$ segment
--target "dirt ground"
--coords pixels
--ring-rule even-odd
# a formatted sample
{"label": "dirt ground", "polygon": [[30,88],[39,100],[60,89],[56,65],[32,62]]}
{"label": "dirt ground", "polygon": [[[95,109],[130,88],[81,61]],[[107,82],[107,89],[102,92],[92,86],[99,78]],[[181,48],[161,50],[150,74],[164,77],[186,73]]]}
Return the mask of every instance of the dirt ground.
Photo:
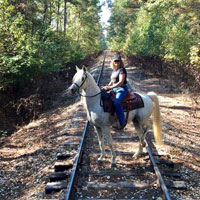
{"label": "dirt ground", "polygon": [[[55,95],[57,96],[52,103],[52,109],[40,115],[39,118],[26,125],[21,127],[9,137],[2,142],[0,152],[0,200],[26,200],[39,199],[43,198],[44,189],[45,185],[48,181],[48,176],[56,159],[56,154],[67,151],[64,145],[65,141],[65,134],[81,133],[83,129],[79,127],[84,127],[85,115],[81,102],[78,96],[71,98],[63,96],[63,92]],[[151,91],[157,92],[159,98],[163,125],[164,150],[170,157],[173,162],[180,166],[180,170],[184,180],[187,185],[187,190],[182,190],[178,191],[180,199],[200,199],[200,136],[199,132],[200,128],[200,99],[194,99],[190,93],[186,90],[183,91],[173,84],[173,80],[157,77],[153,74],[145,71],[136,65],[129,65],[127,59],[123,57],[126,68],[128,72],[129,82],[133,87],[133,90],[145,93]],[[96,66],[102,64],[103,56],[101,54],[91,66]]]}

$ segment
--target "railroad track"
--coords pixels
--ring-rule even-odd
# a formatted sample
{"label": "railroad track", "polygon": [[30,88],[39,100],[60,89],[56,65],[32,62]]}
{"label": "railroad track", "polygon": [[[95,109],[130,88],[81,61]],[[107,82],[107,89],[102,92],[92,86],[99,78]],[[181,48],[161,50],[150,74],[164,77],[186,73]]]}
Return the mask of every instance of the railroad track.
{"label": "railroad track", "polygon": [[[110,170],[110,153],[108,149],[106,149],[107,155],[103,162],[97,162],[100,152],[97,137],[92,126],[86,121],[82,135],[70,136],[67,147],[68,153],[64,154],[59,154],[57,157],[58,160],[55,164],[54,169],[55,171],[49,175],[49,181],[45,188],[45,195],[44,199],[61,199],[67,200],[72,199],[77,199],[81,200],[88,199],[97,199],[101,200],[120,199],[164,199],[171,200],[167,187],[168,186],[180,189],[185,187],[184,183],[180,181],[180,175],[174,169],[174,163],[169,160],[168,156],[163,153],[157,151],[152,139],[151,134],[147,134],[146,145],[146,152],[138,159],[133,158],[134,151],[138,144],[138,138],[132,134],[136,131],[129,125],[125,129],[124,131],[112,131],[114,145],[117,155],[116,163],[117,167]],[[108,81],[111,69],[109,68],[104,68],[105,63],[108,64],[112,55],[108,53],[104,57],[102,65],[92,70],[92,73],[96,78],[98,85],[105,85]],[[62,189],[62,193],[59,198],[55,194]],[[163,169],[160,172],[159,168]],[[164,183],[166,179],[167,184]]]}

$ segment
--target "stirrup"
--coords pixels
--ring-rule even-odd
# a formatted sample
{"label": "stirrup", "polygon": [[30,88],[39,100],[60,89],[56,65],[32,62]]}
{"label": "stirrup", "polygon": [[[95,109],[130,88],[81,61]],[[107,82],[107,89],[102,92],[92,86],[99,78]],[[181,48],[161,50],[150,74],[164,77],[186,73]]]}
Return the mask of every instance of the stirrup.
{"label": "stirrup", "polygon": [[119,130],[123,130],[125,128],[126,124],[125,125],[113,126],[111,126],[115,129]]}

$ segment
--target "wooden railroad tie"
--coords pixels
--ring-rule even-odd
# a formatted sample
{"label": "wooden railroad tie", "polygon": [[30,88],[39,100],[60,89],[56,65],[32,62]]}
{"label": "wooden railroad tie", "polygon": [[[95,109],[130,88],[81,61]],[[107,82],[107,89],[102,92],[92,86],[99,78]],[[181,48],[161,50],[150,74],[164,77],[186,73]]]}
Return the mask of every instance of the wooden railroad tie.
{"label": "wooden railroad tie", "polygon": [[61,161],[57,161],[54,166],[55,172],[65,171],[70,169],[73,168],[73,163],[72,163],[68,161],[65,162]]}
{"label": "wooden railroad tie", "polygon": [[64,180],[70,177],[71,173],[69,172],[55,172],[51,173],[49,177],[50,181],[50,182],[54,182]]}
{"label": "wooden railroad tie", "polygon": [[140,174],[135,171],[131,171],[115,170],[110,170],[94,171],[89,170],[87,171],[81,171],[78,173],[84,176],[89,176],[87,175],[96,176],[107,176],[105,175],[114,176],[141,176],[145,175],[141,173],[142,174]]}
{"label": "wooden railroad tie", "polygon": [[[150,200],[148,199],[140,199],[142,198],[138,199],[134,199],[130,198],[132,199],[116,199],[119,200]],[[92,200],[114,200],[112,199],[102,199],[96,198],[92,198]],[[77,200],[87,200],[89,199],[80,198]]]}
{"label": "wooden railroad tie", "polygon": [[136,188],[141,189],[146,188],[151,186],[151,184],[143,182],[144,183],[140,182],[123,182],[123,181],[115,183],[113,182],[105,182],[101,183],[93,182],[86,182],[88,181],[80,183],[77,185],[85,187],[92,189],[98,189],[115,188]]}
{"label": "wooden railroad tie", "polygon": [[57,160],[54,166],[54,170],[55,172],[50,173],[49,177],[49,181],[51,182],[48,182],[45,188],[45,192],[46,194],[50,194],[52,192],[57,192],[63,189],[66,189],[68,185],[68,183],[67,178],[68,180],[72,172],[68,172],[73,168],[73,161],[68,159],[71,159],[72,155],[70,154],[60,154],[60,152],[57,156],[58,162]]}
{"label": "wooden railroad tie", "polygon": [[177,189],[187,189],[187,187],[184,181],[168,181],[170,182],[166,182],[166,186],[170,188]]}
{"label": "wooden railroad tie", "polygon": [[47,183],[47,184],[45,188],[45,193],[48,194],[52,193],[53,191],[57,192],[63,189],[67,189],[68,183],[69,182],[51,182]]}

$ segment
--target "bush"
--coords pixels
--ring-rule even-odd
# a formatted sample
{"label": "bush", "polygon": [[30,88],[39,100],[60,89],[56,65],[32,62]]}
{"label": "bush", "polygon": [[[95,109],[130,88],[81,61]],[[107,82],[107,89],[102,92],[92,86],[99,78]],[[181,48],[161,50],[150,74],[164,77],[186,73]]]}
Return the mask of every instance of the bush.
{"label": "bush", "polygon": [[[199,65],[199,43],[199,30],[195,24],[197,24],[199,16],[197,12],[189,10],[190,4],[186,2],[182,1],[162,0],[156,1],[149,1],[141,6],[137,14],[137,17],[134,23],[129,28],[129,32],[126,38],[126,41],[122,48],[125,53],[129,55],[134,54],[134,55],[151,56],[159,56],[163,57],[167,60],[175,59],[175,60],[183,62],[190,62],[194,64]],[[188,6],[187,13],[182,13],[183,6]],[[188,18],[188,14],[194,18]],[[118,36],[116,34],[116,39]]]}
{"label": "bush", "polygon": [[[0,71],[2,79],[1,80],[1,87],[4,87],[9,84],[13,84],[17,82],[29,79],[42,73],[48,73],[54,71],[58,71],[64,67],[67,62],[82,58],[80,47],[76,43],[70,44],[71,38],[65,37],[63,33],[57,33],[51,30],[47,30],[41,38],[41,33],[37,33],[33,35],[28,34],[24,35],[21,35],[15,45],[15,49],[12,53],[1,56],[0,61],[0,67],[5,69]],[[23,37],[23,40],[20,38]]]}

